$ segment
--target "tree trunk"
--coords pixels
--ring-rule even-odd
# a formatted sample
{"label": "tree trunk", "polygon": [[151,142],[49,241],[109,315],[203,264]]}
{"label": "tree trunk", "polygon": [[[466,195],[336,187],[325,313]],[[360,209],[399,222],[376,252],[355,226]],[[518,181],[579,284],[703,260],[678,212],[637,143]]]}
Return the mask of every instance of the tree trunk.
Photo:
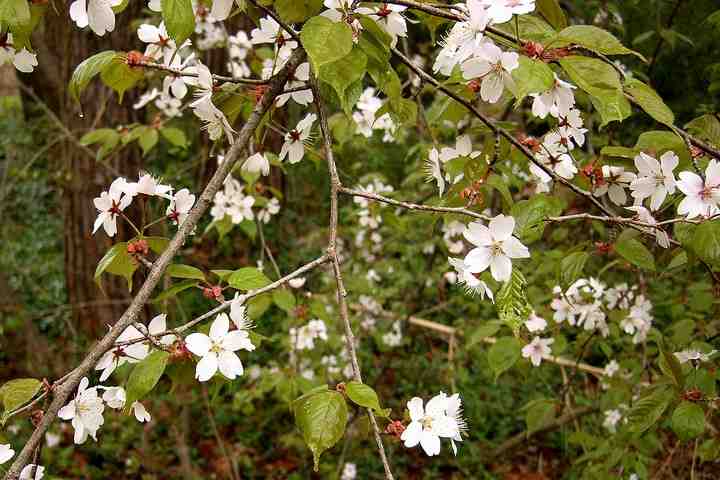
{"label": "tree trunk", "polygon": [[119,224],[118,236],[110,240],[101,229],[93,236],[92,229],[97,213],[91,201],[119,175],[135,178],[143,161],[136,147],[126,148],[120,153],[98,163],[87,149],[81,149],[77,141],[85,132],[98,127],[113,127],[141,120],[138,113],[132,109],[134,92],[127,93],[122,104],[118,103],[116,96],[97,79],[91,82],[82,98],[82,108],[69,96],[67,86],[75,67],[89,56],[103,50],[129,51],[137,47],[136,33],[130,26],[130,21],[138,16],[145,2],[133,1],[125,11],[117,15],[115,31],[98,38],[88,29],[80,30],[70,19],[66,9],[61,8],[57,13],[50,7],[45,18],[33,37],[33,44],[38,54],[39,65],[34,73],[22,76],[21,81],[41,99],[73,136],[51,150],[51,161],[57,173],[57,181],[62,193],[62,212],[64,219],[65,272],[68,300],[72,307],[73,320],[78,329],[91,336],[101,332],[106,324],[113,324],[124,310],[130,296],[125,281],[120,277],[102,275],[102,291],[94,281],[94,271],[99,260],[116,239],[129,239],[129,232]]}

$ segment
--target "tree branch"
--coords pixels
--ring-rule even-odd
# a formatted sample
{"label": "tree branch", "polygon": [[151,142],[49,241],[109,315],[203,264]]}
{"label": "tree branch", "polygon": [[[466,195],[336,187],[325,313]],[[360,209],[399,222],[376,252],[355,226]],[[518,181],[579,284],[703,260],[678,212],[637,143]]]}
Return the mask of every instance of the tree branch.
{"label": "tree branch", "polygon": [[[358,382],[362,382],[362,378],[355,345],[355,340],[350,323],[347,300],[347,292],[345,288],[337,252],[338,213],[339,193],[342,187],[333,154],[332,147],[332,141],[325,108],[320,95],[319,88],[316,78],[312,74],[311,81],[323,139],[323,145],[328,166],[328,171],[330,179],[330,213],[328,247],[327,251],[332,262],[337,288],[337,300],[345,332],[346,347],[351,361],[354,379]],[[386,454],[378,425],[372,410],[368,407],[366,411],[372,427],[378,450],[385,472],[385,479],[390,480],[394,479]]]}
{"label": "tree branch", "polygon": [[17,480],[22,469],[30,460],[32,453],[42,440],[44,434],[56,418],[61,407],[65,405],[83,376],[91,371],[104,352],[110,349],[120,334],[137,319],[141,311],[175,255],[185,242],[186,237],[192,233],[198,221],[212,203],[214,195],[222,186],[226,178],[230,173],[264,115],[274,103],[276,97],[281,93],[290,74],[305,58],[305,52],[301,49],[297,49],[288,61],[286,65],[270,82],[267,90],[240,131],[225,160],[212,177],[184,222],[180,225],[176,234],[160,257],[155,261],[144,283],[125,312],[109,331],[85,357],[79,366],[72,371],[66,381],[54,390],[54,398],[30,438],[16,458],[5,476],[5,480]]}

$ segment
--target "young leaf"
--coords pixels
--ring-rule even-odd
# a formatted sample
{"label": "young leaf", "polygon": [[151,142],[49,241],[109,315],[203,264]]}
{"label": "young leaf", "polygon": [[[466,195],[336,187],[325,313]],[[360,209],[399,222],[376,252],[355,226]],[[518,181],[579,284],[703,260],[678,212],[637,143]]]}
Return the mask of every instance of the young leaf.
{"label": "young leaf", "polygon": [[131,88],[139,81],[144,78],[144,69],[137,67],[132,67],[128,65],[123,55],[117,55],[110,60],[100,73],[101,78],[104,84],[114,90],[118,95],[121,102],[125,91]]}
{"label": "young leaf", "polygon": [[525,417],[527,428],[527,434],[530,435],[541,429],[550,423],[555,417],[555,401],[548,399],[541,399],[530,402],[526,407],[526,413]]}
{"label": "young leaf", "polygon": [[572,81],[591,96],[591,101],[600,114],[602,119],[601,127],[612,121],[621,121],[630,116],[632,112],[631,107],[624,95],[618,75],[612,66],[598,59],[581,56],[570,56],[559,60],[560,64]]}
{"label": "young leaf", "polygon": [[563,289],[567,288],[579,278],[581,277],[585,265],[590,256],[587,252],[575,252],[566,256],[560,261],[559,268],[559,283]]}
{"label": "young leaf", "polygon": [[560,5],[558,0],[536,0],[536,10],[550,25],[556,29],[561,29],[567,27],[567,19]]}
{"label": "young leaf", "polygon": [[157,129],[151,128],[138,138],[138,143],[141,148],[144,156],[145,155],[154,148],[157,143],[159,139],[159,135]]}
{"label": "young leaf", "polygon": [[72,98],[79,102],[80,96],[92,79],[106,69],[119,54],[114,51],[105,51],[96,54],[88,58],[78,65],[74,71],[69,84],[69,93]]}
{"label": "young leaf", "polygon": [[504,372],[511,368],[517,361],[520,357],[522,348],[520,341],[514,337],[502,337],[497,339],[496,343],[491,346],[488,352],[488,359],[490,366],[494,373],[496,380]]}
{"label": "young leaf", "polygon": [[689,249],[699,258],[714,267],[720,267],[720,222],[716,221],[710,221],[702,223],[695,228],[688,245]]}
{"label": "young leaf", "polygon": [[[345,91],[354,83],[362,80],[366,72],[367,57],[359,47],[352,49],[350,53],[344,57],[334,62],[326,64],[319,68],[318,78],[332,86],[341,102],[346,98]],[[342,105],[347,114],[352,109],[352,105]]]}
{"label": "young leaf", "polygon": [[518,103],[530,93],[542,93],[552,88],[554,81],[553,72],[547,64],[541,61],[533,60],[524,56],[519,56],[519,67],[514,69],[511,74],[517,88],[514,93]]}
{"label": "young leaf", "polygon": [[625,47],[614,35],[600,28],[590,25],[573,25],[562,30],[549,44],[553,47],[564,46],[570,44],[576,44],[581,46],[590,51],[606,55],[623,55],[630,54],[635,55],[645,62],[646,60],[641,54]]}
{"label": "young leaf", "polygon": [[163,20],[169,35],[176,43],[179,46],[193,34],[195,29],[195,15],[193,9],[191,0],[161,0],[161,4]]}
{"label": "young leaf", "polygon": [[21,30],[29,25],[31,21],[31,13],[28,0],[3,0],[0,3],[0,25],[6,26],[10,31],[14,33],[18,30]]}
{"label": "young leaf", "polygon": [[650,251],[643,243],[633,236],[634,232],[626,229],[618,238],[615,244],[615,249],[619,255],[631,263],[643,269],[651,271],[655,271],[656,268],[653,254]]}
{"label": "young leaf", "polygon": [[32,378],[23,378],[8,381],[0,387],[0,400],[3,406],[5,414],[22,406],[31,400],[40,390],[42,386],[42,382]]}
{"label": "young leaf", "polygon": [[323,391],[306,395],[293,402],[293,410],[297,426],[303,435],[305,442],[313,453],[314,465],[314,470],[318,472],[320,456],[323,452],[333,447],[344,436],[348,415],[347,406],[344,397],[337,391]]}
{"label": "young leaf", "polygon": [[161,134],[170,144],[184,149],[188,147],[188,142],[185,133],[181,130],[177,128],[173,127],[164,127],[159,130]]}
{"label": "young leaf", "polygon": [[170,276],[174,278],[195,279],[203,281],[205,280],[205,276],[201,269],[188,265],[180,264],[172,264],[167,268],[167,272]]}
{"label": "young leaf", "polygon": [[95,281],[99,283],[99,279],[102,273],[106,272],[116,275],[123,276],[126,280],[128,284],[128,289],[132,290],[132,277],[138,266],[137,262],[128,254],[126,241],[113,245],[106,253],[97,265],[94,277]]}
{"label": "young leaf", "polygon": [[127,396],[126,401],[126,410],[130,408],[133,402],[142,398],[150,392],[156,385],[165,370],[169,356],[168,352],[157,350],[149,354],[147,357],[137,364],[130,374],[126,387]]}
{"label": "young leaf", "polygon": [[323,4],[322,0],[275,0],[274,7],[278,14],[284,22],[291,24],[296,23],[300,23],[319,12]]}
{"label": "young leaf", "polygon": [[296,302],[295,297],[290,290],[286,289],[277,289],[272,293],[273,300],[276,305],[283,310],[289,313],[295,308]]}
{"label": "young leaf", "polygon": [[349,399],[359,406],[372,409],[379,413],[383,413],[383,410],[380,405],[377,393],[369,386],[361,382],[351,381],[346,384],[346,393]]}
{"label": "young leaf", "polygon": [[646,84],[636,79],[630,79],[625,85],[625,91],[634,98],[641,108],[655,120],[668,126],[673,127],[675,119],[674,114],[657,93],[656,91]]}
{"label": "young leaf", "polygon": [[258,269],[253,267],[246,267],[235,271],[228,278],[228,284],[235,289],[244,290],[250,290],[263,287],[272,282]]}
{"label": "young leaf", "polygon": [[634,432],[641,433],[647,430],[651,427],[658,421],[665,411],[674,397],[674,391],[667,387],[658,387],[636,402],[628,414],[628,421],[629,429]]}
{"label": "young leaf", "polygon": [[198,285],[198,281],[194,279],[189,279],[177,283],[165,290],[161,292],[158,296],[151,300],[152,303],[157,303],[163,301],[167,299],[175,296],[181,292],[188,289],[192,288]]}
{"label": "young leaf", "polygon": [[516,219],[515,235],[525,244],[533,243],[541,238],[545,227],[545,219],[549,216],[558,215],[562,210],[561,202],[557,198],[542,194],[537,194],[529,199],[520,201],[513,205],[511,211],[511,215]]}
{"label": "young leaf", "polygon": [[324,17],[320,16],[316,16],[307,21],[304,26],[300,35],[301,41],[307,52],[314,70],[317,73],[323,65],[331,63],[340,59],[349,54],[353,47],[353,37],[351,27],[344,22],[335,23]]}
{"label": "young leaf", "polygon": [[700,405],[686,401],[683,401],[678,405],[673,413],[671,423],[673,431],[683,440],[689,440],[699,436],[705,431],[705,413]]}

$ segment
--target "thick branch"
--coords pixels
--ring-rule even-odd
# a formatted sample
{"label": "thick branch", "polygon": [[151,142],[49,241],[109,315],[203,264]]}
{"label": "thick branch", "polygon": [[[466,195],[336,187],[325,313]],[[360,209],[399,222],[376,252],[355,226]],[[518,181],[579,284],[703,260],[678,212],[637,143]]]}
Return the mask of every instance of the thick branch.
{"label": "thick branch", "polygon": [[55,389],[53,400],[28,441],[18,455],[5,476],[5,480],[17,480],[22,469],[29,461],[33,453],[42,440],[45,433],[55,419],[60,408],[65,405],[83,376],[91,371],[104,352],[111,348],[118,336],[130,325],[137,320],[139,314],[177,252],[183,245],[187,236],[191,234],[199,220],[211,204],[215,194],[222,186],[267,110],[272,106],[275,99],[282,92],[289,75],[306,58],[303,49],[298,49],[288,61],[287,65],[268,83],[268,89],[256,106],[248,120],[243,126],[224,161],[210,180],[186,219],[180,226],[166,249],[154,264],[142,286],[126,311],[110,330],[87,355],[78,367],[73,370],[65,382]]}
{"label": "thick branch", "polygon": [[[317,81],[313,75],[311,81],[323,139],[323,143],[330,179],[330,217],[328,245],[328,254],[332,262],[337,288],[337,299],[345,332],[346,347],[351,361],[354,379],[358,382],[362,382],[362,378],[355,345],[355,340],[350,323],[347,300],[347,292],[345,288],[337,252],[338,211],[339,193],[342,187],[338,173],[332,149],[332,141],[325,108],[321,98]],[[378,450],[385,472],[386,480],[394,480],[384,447],[380,431],[372,409],[367,407],[366,411],[372,427]]]}

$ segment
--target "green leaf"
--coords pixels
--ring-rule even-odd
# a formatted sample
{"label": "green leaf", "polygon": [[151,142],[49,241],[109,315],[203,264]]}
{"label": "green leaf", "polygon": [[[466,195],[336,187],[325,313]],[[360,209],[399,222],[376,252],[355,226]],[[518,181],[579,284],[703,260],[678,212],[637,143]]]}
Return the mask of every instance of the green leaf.
{"label": "green leaf", "polygon": [[165,290],[161,292],[158,296],[151,300],[152,303],[158,303],[173,297],[177,295],[181,292],[197,286],[200,283],[194,279],[189,279],[177,283]]}
{"label": "green leaf", "polygon": [[191,0],[161,0],[162,16],[168,33],[175,42],[179,46],[193,34],[195,29],[195,15],[193,9]]}
{"label": "green leaf", "polygon": [[689,440],[699,436],[705,431],[705,413],[700,405],[686,401],[683,401],[678,405],[673,413],[671,423],[673,431],[683,440]]}
{"label": "green leaf", "polygon": [[374,389],[367,385],[361,382],[351,381],[346,384],[346,393],[349,399],[359,406],[373,409],[378,413],[383,414],[384,412],[380,405],[378,396]]}
{"label": "green leaf", "polygon": [[364,15],[360,15],[359,20],[363,28],[362,28],[358,42],[358,47],[361,48],[368,57],[368,63],[372,63],[373,68],[381,70],[389,65],[391,37],[371,18]]}
{"label": "green leaf", "polygon": [[184,149],[188,147],[188,142],[186,136],[184,132],[178,128],[172,127],[164,127],[159,130],[161,134],[170,144]]}
{"label": "green leaf", "polygon": [[11,380],[3,384],[0,388],[0,397],[4,410],[3,423],[7,414],[31,401],[40,390],[43,383],[36,379],[30,378],[23,378]]}
{"label": "green leaf", "polygon": [[488,351],[488,359],[490,366],[494,373],[496,381],[503,372],[511,368],[520,358],[522,346],[519,340],[514,337],[502,337],[497,339],[496,343],[491,346]]}
{"label": "green leaf", "polygon": [[301,41],[308,54],[310,60],[314,70],[317,74],[322,66],[336,61],[348,55],[353,48],[353,37],[351,27],[344,22],[335,23],[324,17],[320,16],[316,16],[306,22],[300,34]]}
{"label": "green leaf", "polygon": [[515,234],[524,244],[533,243],[541,238],[545,227],[545,219],[550,216],[559,215],[562,210],[562,206],[557,198],[548,196],[543,194],[537,194],[527,200],[523,200],[513,205],[511,211],[511,215],[516,219]]}
{"label": "green leaf", "polygon": [[300,23],[312,16],[317,14],[321,9],[323,4],[322,0],[275,0],[274,5],[273,5],[276,11],[283,21],[289,24]]}
{"label": "green leaf", "polygon": [[631,263],[638,267],[651,271],[656,271],[654,256],[644,244],[635,237],[637,232],[627,229],[619,236],[615,244],[615,249],[618,254]]}
{"label": "green leaf", "polygon": [[632,148],[616,146],[606,146],[601,149],[601,154],[608,157],[614,157],[630,159],[634,159],[640,152],[640,150]]}
{"label": "green leaf", "polygon": [[288,313],[292,312],[295,307],[296,303],[295,297],[290,290],[281,288],[274,291],[272,295],[274,303],[280,308]]}
{"label": "green leaf", "polygon": [[259,318],[268,310],[272,303],[272,299],[271,295],[267,294],[263,294],[252,298],[247,302],[247,311],[248,317],[252,320],[256,320]]}
{"label": "green leaf", "polygon": [[96,54],[85,60],[76,67],[69,83],[69,93],[72,98],[79,102],[80,96],[92,79],[106,69],[119,54],[114,51],[105,51]]}
{"label": "green leaf", "polygon": [[632,96],[644,111],[650,115],[653,119],[670,127],[673,127],[675,119],[673,112],[664,102],[654,89],[642,82],[634,78],[628,80],[625,85],[625,91]]}
{"label": "green leaf", "polygon": [[348,415],[347,406],[344,397],[337,391],[324,391],[309,394],[301,397],[294,401],[292,405],[296,423],[304,438],[305,442],[312,451],[314,460],[314,470],[318,472],[320,456],[323,452],[333,447],[344,436]]}
{"label": "green leaf", "polygon": [[715,145],[720,145],[720,120],[714,115],[710,114],[706,114],[692,120],[685,125],[685,128],[692,134],[710,142]]}
{"label": "green leaf", "polygon": [[115,129],[109,128],[101,128],[89,132],[81,137],[79,141],[83,145],[91,145],[97,143],[112,143],[116,145],[119,141],[120,134]]}
{"label": "green leaf", "polygon": [[624,96],[618,74],[613,67],[598,59],[581,56],[570,56],[559,60],[560,64],[572,81],[591,96],[591,101],[600,114],[602,119],[601,127],[612,121],[621,121],[630,116],[632,112],[630,104]]}
{"label": "green leaf", "polygon": [[135,271],[138,267],[137,263],[130,255],[127,251],[127,242],[122,242],[114,245],[110,250],[109,249],[97,265],[94,277],[98,284],[101,274],[105,272],[124,277],[128,284],[128,289],[132,290],[132,278]]}
{"label": "green leaf", "polygon": [[526,407],[526,412],[525,419],[527,427],[527,434],[530,435],[538,431],[552,422],[555,417],[555,401],[548,399],[540,399],[530,402]]}
{"label": "green leaf", "polygon": [[706,221],[694,228],[692,236],[687,246],[697,257],[714,267],[720,267],[720,222],[716,221]]}
{"label": "green leaf", "polygon": [[590,256],[587,252],[575,252],[562,258],[559,265],[559,283],[564,290],[581,277],[586,263]]}
{"label": "green leaf", "polygon": [[682,367],[678,359],[674,354],[663,347],[661,350],[661,355],[659,358],[659,365],[664,374],[673,380],[678,389],[682,390],[684,386],[685,380],[682,371]]}
{"label": "green leaf", "polygon": [[514,94],[517,100],[516,105],[530,93],[542,93],[551,89],[554,83],[554,78],[552,70],[546,63],[523,56],[519,56],[519,68],[514,69],[511,74],[516,86],[516,90]]}
{"label": "green leaf", "polygon": [[497,174],[493,173],[488,178],[484,184],[498,191],[501,195],[502,200],[506,207],[511,208],[513,204],[512,196],[508,186],[502,176]]}
{"label": "green leaf", "polygon": [[661,417],[671,402],[674,397],[673,389],[665,387],[656,388],[636,402],[628,414],[628,423],[630,431],[638,433],[644,432],[654,425]]}
{"label": "green leaf", "polygon": [[350,53],[344,57],[334,62],[323,65],[319,70],[318,78],[332,86],[341,101],[342,106],[346,114],[351,115],[351,110],[354,105],[346,104],[346,90],[354,83],[362,80],[366,72],[366,67],[368,58],[359,47],[352,49]]}
{"label": "green leaf", "polygon": [[155,236],[147,236],[142,238],[147,242],[150,249],[154,252],[158,254],[162,254],[168,246],[170,239],[165,237]]}
{"label": "green leaf", "polygon": [[110,60],[100,73],[103,83],[114,90],[118,95],[120,101],[122,101],[123,96],[126,91],[134,86],[138,82],[144,78],[144,72],[142,68],[136,67],[130,67],[127,63],[123,55],[117,55]]}
{"label": "green leaf", "polygon": [[174,278],[195,279],[203,281],[205,280],[205,276],[201,269],[188,265],[180,264],[171,264],[167,269],[167,274]]}
{"label": "green leaf", "polygon": [[567,27],[567,19],[560,5],[558,0],[536,0],[536,10],[550,25],[556,29],[561,29]]}
{"label": "green leaf", "polygon": [[683,139],[671,131],[646,131],[639,136],[634,149],[645,151],[651,151],[658,158],[667,151],[672,151],[677,154],[680,159],[680,169],[685,165],[689,166],[690,160],[690,154]]}
{"label": "green leaf", "polygon": [[512,269],[511,276],[509,280],[500,288],[495,297],[495,302],[499,317],[501,321],[512,329],[513,333],[517,336],[522,325],[529,317],[532,311],[532,307],[529,303],[526,296],[527,282],[520,270],[517,267]]}
{"label": "green leaf", "polygon": [[0,3],[0,25],[6,26],[13,33],[28,27],[31,21],[31,14],[29,2],[26,0],[2,0]]}
{"label": "green leaf", "polygon": [[129,376],[126,387],[127,398],[126,401],[126,411],[128,411],[134,402],[141,399],[151,391],[155,387],[165,370],[169,357],[169,353],[161,350],[155,350],[135,366]]}
{"label": "green leaf", "polygon": [[150,128],[138,138],[138,143],[142,150],[144,156],[153,148],[154,148],[157,143],[159,139],[159,135],[157,130],[153,128]]}
{"label": "green leaf", "polygon": [[271,283],[269,279],[258,269],[253,267],[246,267],[235,271],[228,278],[228,284],[232,287],[241,290],[249,290],[261,288]]}
{"label": "green leaf", "polygon": [[549,43],[554,47],[564,46],[570,44],[577,44],[593,52],[606,55],[623,55],[630,54],[635,55],[645,62],[646,60],[641,54],[627,48],[613,35],[609,32],[597,27],[589,25],[574,25],[564,29],[558,33],[557,37]]}

